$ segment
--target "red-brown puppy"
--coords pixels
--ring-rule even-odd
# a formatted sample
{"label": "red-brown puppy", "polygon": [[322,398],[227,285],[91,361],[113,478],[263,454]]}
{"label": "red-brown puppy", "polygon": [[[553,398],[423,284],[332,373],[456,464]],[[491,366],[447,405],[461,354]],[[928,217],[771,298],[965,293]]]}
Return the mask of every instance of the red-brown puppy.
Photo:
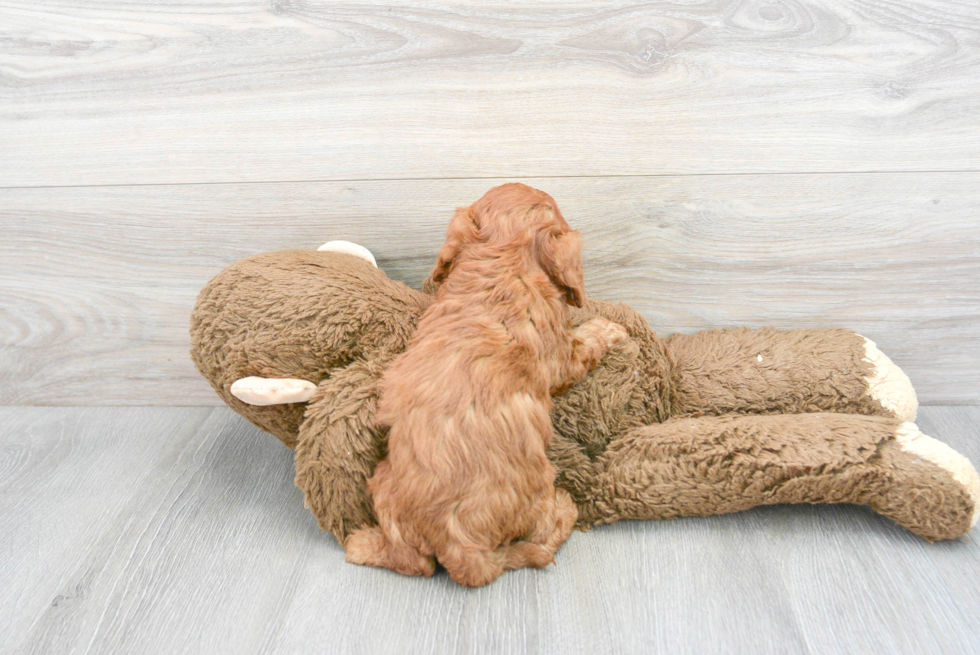
{"label": "red-brown puppy", "polygon": [[386,567],[407,575],[432,575],[436,557],[456,582],[469,586],[486,585],[507,569],[545,566],[568,537],[578,516],[570,495],[554,487],[555,472],[545,453],[552,438],[551,394],[575,384],[594,367],[613,341],[627,338],[624,328],[599,317],[572,331],[567,322],[567,304],[581,306],[584,295],[579,233],[570,229],[550,195],[518,183],[496,187],[470,207],[456,211],[432,276],[440,286],[436,299],[420,320],[409,348],[395,360],[382,379],[378,424],[390,426],[387,454],[369,482],[379,526],[353,532],[345,542],[348,562]]}

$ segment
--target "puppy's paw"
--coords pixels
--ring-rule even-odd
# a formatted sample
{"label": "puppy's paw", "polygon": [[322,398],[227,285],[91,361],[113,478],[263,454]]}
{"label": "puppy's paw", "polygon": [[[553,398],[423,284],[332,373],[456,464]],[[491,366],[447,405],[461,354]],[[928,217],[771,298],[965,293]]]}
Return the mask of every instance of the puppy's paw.
{"label": "puppy's paw", "polygon": [[625,327],[616,323],[610,322],[605,332],[609,345],[623,343],[629,341],[629,335]]}
{"label": "puppy's paw", "polygon": [[607,347],[617,343],[625,342],[629,337],[625,327],[601,317],[597,317],[588,321],[579,327],[577,331],[580,335],[586,338],[590,337],[600,344]]}
{"label": "puppy's paw", "polygon": [[356,530],[346,538],[343,545],[346,553],[346,561],[349,563],[363,565],[383,566],[384,539],[378,527],[369,527]]}
{"label": "puppy's paw", "polygon": [[510,569],[515,569],[527,567],[532,568],[543,568],[554,563],[554,554],[543,545],[524,541],[518,541],[501,548],[498,552],[502,554],[506,561],[505,568]]}
{"label": "puppy's paw", "polygon": [[526,544],[523,549],[526,560],[528,566],[534,568],[542,568],[555,563],[554,554],[545,547],[537,544]]}
{"label": "puppy's paw", "polygon": [[376,526],[356,530],[349,535],[344,542],[347,563],[387,568],[404,575],[432,577],[436,568],[435,558],[422,556],[417,550],[404,543],[396,546],[387,541],[380,529]]}

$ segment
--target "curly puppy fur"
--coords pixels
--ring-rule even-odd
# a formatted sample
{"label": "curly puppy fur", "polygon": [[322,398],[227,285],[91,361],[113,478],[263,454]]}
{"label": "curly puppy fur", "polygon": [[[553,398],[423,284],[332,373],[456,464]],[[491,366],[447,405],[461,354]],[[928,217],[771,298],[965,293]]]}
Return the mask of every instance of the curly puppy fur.
{"label": "curly puppy fur", "polygon": [[382,379],[378,423],[390,426],[387,455],[369,481],[379,525],[354,531],[345,542],[348,562],[386,567],[407,575],[432,575],[437,558],[456,582],[466,586],[484,586],[509,569],[547,566],[577,520],[577,509],[568,493],[554,488],[556,472],[545,453],[552,440],[551,395],[577,383],[597,364],[612,342],[626,339],[625,329],[602,318],[571,330],[567,305],[581,307],[585,296],[578,232],[571,230],[551,196],[518,183],[494,188],[472,206],[456,211],[431,279],[440,286],[435,300],[419,321],[418,329],[407,350],[396,358]]}

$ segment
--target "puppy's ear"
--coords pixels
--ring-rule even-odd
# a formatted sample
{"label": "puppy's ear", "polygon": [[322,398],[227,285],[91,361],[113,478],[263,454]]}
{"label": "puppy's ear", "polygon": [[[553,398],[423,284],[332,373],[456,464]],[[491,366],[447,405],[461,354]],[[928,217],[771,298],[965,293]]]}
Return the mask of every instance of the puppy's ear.
{"label": "puppy's ear", "polygon": [[573,306],[581,308],[585,299],[584,278],[581,261],[581,241],[579,232],[573,230],[558,234],[547,228],[539,231],[536,240],[536,246],[538,261],[544,271],[563,294],[567,303]]}
{"label": "puppy's ear", "polygon": [[465,245],[476,242],[479,238],[479,226],[472,207],[457,209],[447,230],[446,242],[439,252],[436,264],[428,279],[435,285],[439,285],[445,280],[455,264],[457,258]]}

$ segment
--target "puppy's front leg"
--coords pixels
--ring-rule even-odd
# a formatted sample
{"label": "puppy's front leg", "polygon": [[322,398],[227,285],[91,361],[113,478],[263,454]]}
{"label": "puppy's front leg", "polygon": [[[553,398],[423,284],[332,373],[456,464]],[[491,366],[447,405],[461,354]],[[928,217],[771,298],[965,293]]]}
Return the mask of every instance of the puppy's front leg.
{"label": "puppy's front leg", "polygon": [[582,380],[590,371],[594,369],[613,344],[628,339],[628,334],[624,327],[605,318],[597,317],[586,322],[574,329],[572,333],[573,341],[569,359],[565,363],[557,381],[551,392],[553,395],[562,393]]}

